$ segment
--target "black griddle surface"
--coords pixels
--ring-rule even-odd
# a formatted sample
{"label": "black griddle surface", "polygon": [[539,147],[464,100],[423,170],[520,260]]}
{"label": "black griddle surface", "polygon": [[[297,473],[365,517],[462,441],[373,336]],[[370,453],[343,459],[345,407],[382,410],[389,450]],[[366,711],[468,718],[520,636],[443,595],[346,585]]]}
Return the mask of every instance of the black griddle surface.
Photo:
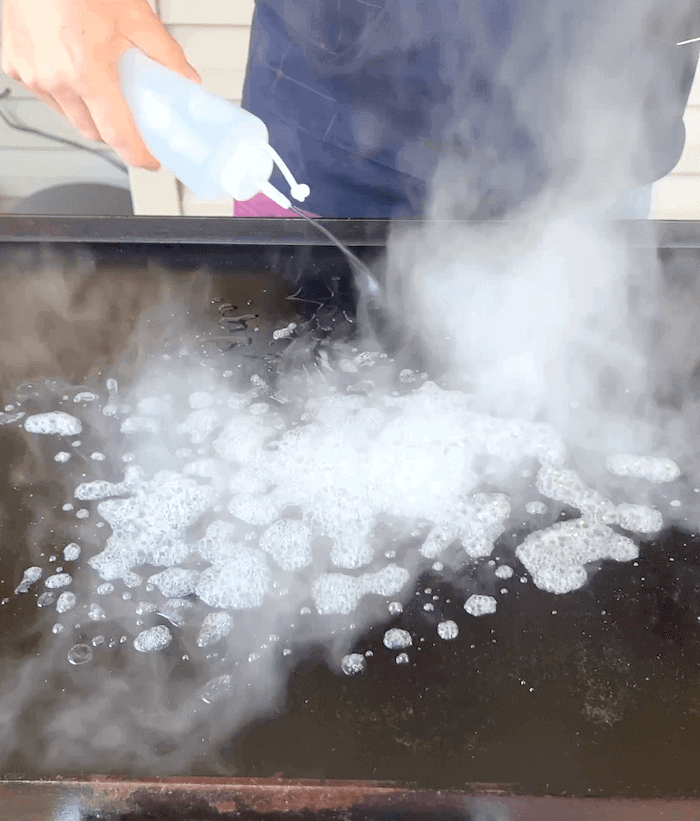
{"label": "black griddle surface", "polygon": [[[549,595],[522,581],[518,564],[494,615],[475,619],[463,612],[465,580],[423,577],[409,606],[358,640],[357,650],[375,652],[365,673],[352,679],[330,672],[320,650],[310,649],[295,665],[288,682],[286,703],[267,717],[251,723],[212,753],[201,757],[188,775],[283,776],[287,778],[380,780],[408,783],[423,789],[462,789],[475,782],[506,784],[515,793],[635,796],[699,796],[700,746],[700,540],[696,535],[668,529],[655,541],[643,544],[639,562],[605,565],[583,590],[564,596]],[[0,598],[12,598],[0,611],[0,660],[33,653],[39,636],[30,627],[36,604],[11,597],[26,562],[21,547],[31,533],[31,514],[24,495],[15,489],[10,474],[22,457],[22,443],[0,429],[0,497],[4,510],[0,564]],[[411,664],[397,665],[380,641],[388,626],[403,626],[415,636]],[[47,695],[25,710],[25,732],[35,733],[38,746],[51,698]],[[452,618],[461,628],[457,641],[443,641],[435,635],[438,618]],[[31,758],[17,750],[7,774],[37,775]],[[423,610],[428,588],[450,603],[429,615]],[[129,772],[128,762],[115,763],[115,775],[148,777],[148,771]],[[54,498],[56,487],[36,485],[31,492]],[[60,774],[60,761],[51,774]]]}

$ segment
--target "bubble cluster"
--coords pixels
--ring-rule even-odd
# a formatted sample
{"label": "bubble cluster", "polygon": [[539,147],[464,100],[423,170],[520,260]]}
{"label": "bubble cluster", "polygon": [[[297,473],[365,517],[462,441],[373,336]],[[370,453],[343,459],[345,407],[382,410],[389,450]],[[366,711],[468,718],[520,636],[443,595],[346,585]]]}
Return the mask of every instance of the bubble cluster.
{"label": "bubble cluster", "polygon": [[495,576],[500,579],[505,580],[509,579],[514,575],[514,571],[510,566],[506,565],[500,565],[495,571]]}
{"label": "bubble cluster", "polygon": [[65,613],[73,609],[78,601],[75,594],[66,591],[60,594],[56,603],[56,609],[58,613]]}
{"label": "bubble cluster", "polygon": [[327,573],[320,576],[313,584],[312,592],[317,611],[321,614],[338,614],[347,615],[355,610],[363,596],[370,594],[390,596],[400,592],[410,580],[410,573],[404,568],[391,564],[374,574],[364,574],[358,577],[335,573]]}
{"label": "bubble cluster", "polygon": [[[81,390],[72,399],[84,414],[92,408],[126,440],[119,480],[109,481],[105,454],[77,438],[70,443],[76,458],[65,471],[91,465],[97,478],[84,473],[73,495],[78,505],[74,525],[101,535],[85,552],[76,541],[62,548],[65,561],[78,562],[87,551],[86,564],[101,580],[91,588],[101,600],[79,602],[73,593],[57,592],[73,583],[73,576],[57,567],[36,603],[93,623],[110,618],[110,596],[118,597],[122,612],[138,588],[138,600],[131,605],[136,624],[134,648],[143,654],[166,649],[173,640],[173,631],[194,629],[196,647],[203,650],[225,641],[233,629],[232,612],[259,610],[298,612],[306,626],[352,615],[370,597],[386,600],[378,609],[398,618],[411,594],[410,583],[422,567],[440,573],[466,563],[489,568],[478,576],[485,583],[513,578],[513,562],[488,561],[518,514],[507,494],[509,477],[534,478],[534,488],[542,498],[576,509],[582,518],[549,526],[529,534],[514,551],[538,588],[559,594],[580,588],[603,560],[626,561],[639,554],[635,543],[611,528],[634,534],[654,534],[664,525],[660,511],[645,505],[613,502],[570,468],[562,439],[548,426],[476,412],[470,395],[440,388],[422,375],[404,368],[398,378],[402,391],[374,390],[374,376],[387,364],[385,354],[347,351],[334,367],[358,389],[344,392],[313,377],[276,391],[262,377],[252,376],[249,387],[218,386],[208,377],[191,393],[172,389],[119,402],[116,381],[107,380],[108,402],[100,409],[98,392]],[[615,474],[665,483],[679,477],[679,468],[668,459],[616,455],[607,460],[607,469]],[[26,432],[77,437],[84,424],[73,415],[57,411],[20,417]],[[496,613],[496,597],[474,594],[463,605],[468,615],[481,616]],[[384,634],[384,646],[395,652],[412,646],[411,634],[394,627]],[[341,671],[352,676],[367,664],[364,655],[343,655]],[[436,626],[439,638],[452,641],[460,635],[456,622],[442,618]],[[16,591],[27,592],[45,573],[38,566],[27,570]],[[419,603],[421,618],[429,622],[437,616],[435,598]],[[524,504],[529,516],[545,517],[548,505],[540,500]],[[378,535],[389,521],[399,523],[388,544]],[[320,370],[333,372],[329,351],[319,351]],[[149,626],[147,619],[157,617],[170,625]],[[409,661],[402,652],[396,662]]]}
{"label": "bubble cluster", "polygon": [[491,596],[474,594],[469,597],[465,603],[464,608],[466,612],[473,616],[480,616],[494,614],[497,608],[497,602],[495,598]]}
{"label": "bubble cluster", "polygon": [[392,628],[385,633],[383,640],[385,647],[390,650],[402,650],[412,645],[412,637],[407,631],[397,628]]}
{"label": "bubble cluster", "polygon": [[230,692],[233,686],[233,678],[228,674],[223,674],[211,680],[200,690],[199,695],[200,699],[206,704],[213,704],[225,698]]}
{"label": "bubble cluster", "polygon": [[27,593],[33,584],[40,580],[43,574],[42,568],[37,566],[32,566],[25,570],[21,581],[14,591],[16,595]]}
{"label": "bubble cluster", "polygon": [[275,562],[281,569],[291,572],[307,567],[313,563],[313,557],[311,545],[312,533],[309,527],[303,522],[291,520],[277,520],[261,535],[260,546]]}
{"label": "bubble cluster", "polygon": [[172,635],[169,629],[163,625],[159,625],[143,631],[137,635],[133,642],[134,647],[138,652],[145,653],[158,651],[167,648],[172,641]]}
{"label": "bubble cluster", "polygon": [[354,653],[343,657],[341,661],[341,669],[344,674],[348,676],[353,676],[362,673],[366,668],[366,659],[362,654]]}
{"label": "bubble cluster", "polygon": [[[537,478],[537,487],[542,495],[576,508],[587,521],[612,525],[617,524],[627,530],[645,534],[658,532],[663,527],[663,520],[660,512],[647,506],[623,503],[616,506],[613,502],[585,484],[575,471],[545,466],[539,472]],[[657,464],[656,469],[658,476],[661,469]],[[651,464],[655,460],[646,460]]]}
{"label": "bubble cluster", "polygon": [[44,583],[47,588],[52,589],[56,589],[69,586],[72,582],[72,576],[67,573],[57,573],[47,578]]}
{"label": "bubble cluster", "polygon": [[617,506],[616,511],[616,523],[624,529],[635,533],[644,534],[651,534],[659,532],[663,526],[663,518],[661,512],[656,509],[643,505],[629,504],[625,503]]}
{"label": "bubble cluster", "polygon": [[204,620],[200,631],[196,641],[198,647],[202,648],[215,644],[220,641],[228,635],[232,627],[232,620],[230,615],[225,612],[215,612],[207,615]]}
{"label": "bubble cluster", "polygon": [[63,554],[65,561],[76,561],[80,558],[81,552],[81,546],[76,543],[69,543],[63,550]]}
{"label": "bubble cluster", "polygon": [[585,485],[583,481],[575,471],[551,466],[544,466],[538,473],[536,484],[538,490],[543,496],[571,506],[579,510],[582,515],[594,521],[600,521],[606,523],[612,523],[616,520],[615,506],[611,501],[603,496],[597,491]]}
{"label": "bubble cluster", "polygon": [[618,534],[606,525],[581,519],[557,523],[546,529],[529,535],[516,550],[517,557],[527,569],[538,588],[553,593],[562,594],[571,592],[582,587],[588,579],[586,566],[606,559],[618,561],[631,561],[639,556],[639,548],[630,538]]}
{"label": "bubble cluster", "polygon": [[617,454],[606,459],[606,467],[612,473],[619,476],[639,478],[658,484],[671,482],[680,477],[680,470],[677,464],[667,457],[648,457]]}
{"label": "bubble cluster", "polygon": [[37,414],[27,417],[24,423],[24,429],[29,433],[48,435],[69,436],[73,436],[82,433],[82,424],[79,419],[71,415],[61,411],[50,412]]}
{"label": "bubble cluster", "polygon": [[458,625],[453,620],[445,620],[447,621],[440,622],[437,627],[437,631],[440,638],[444,640],[453,640],[457,638],[459,633]]}

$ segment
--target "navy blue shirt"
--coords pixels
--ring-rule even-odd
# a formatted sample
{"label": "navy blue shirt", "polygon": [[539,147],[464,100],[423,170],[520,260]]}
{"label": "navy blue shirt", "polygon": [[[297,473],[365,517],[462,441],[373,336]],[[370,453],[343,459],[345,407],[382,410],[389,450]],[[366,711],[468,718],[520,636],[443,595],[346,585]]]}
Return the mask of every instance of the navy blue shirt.
{"label": "navy blue shirt", "polygon": [[[267,123],[271,142],[300,181],[308,182],[313,192],[304,207],[324,217],[407,217],[424,215],[436,169],[440,166],[442,184],[449,180],[458,217],[485,218],[504,215],[568,171],[566,150],[554,156],[546,129],[556,129],[575,90],[566,89],[566,73],[573,55],[596,25],[596,15],[605,8],[601,0],[509,0],[257,0],[242,105]],[[641,147],[632,159],[633,184],[646,185],[668,173],[680,157],[684,140],[682,117],[698,56],[697,46],[675,47],[673,30],[654,31],[643,43],[627,39],[624,26],[611,40],[612,60],[624,73],[628,48],[646,48],[648,60],[665,60],[656,85],[623,78],[633,99],[626,102],[646,125]],[[535,88],[534,107],[545,107],[534,116],[526,101]],[[680,25],[680,36],[700,35],[700,19],[694,32]],[[514,93],[514,77],[523,87]],[[669,5],[659,9],[670,18]]]}

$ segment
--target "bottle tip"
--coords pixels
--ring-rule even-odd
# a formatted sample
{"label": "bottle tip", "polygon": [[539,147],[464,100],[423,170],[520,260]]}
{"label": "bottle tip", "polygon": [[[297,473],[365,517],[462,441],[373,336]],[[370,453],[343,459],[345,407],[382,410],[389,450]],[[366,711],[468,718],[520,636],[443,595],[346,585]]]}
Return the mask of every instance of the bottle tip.
{"label": "bottle tip", "polygon": [[308,185],[304,184],[297,184],[291,187],[291,194],[293,198],[300,202],[305,201],[310,194],[310,189]]}

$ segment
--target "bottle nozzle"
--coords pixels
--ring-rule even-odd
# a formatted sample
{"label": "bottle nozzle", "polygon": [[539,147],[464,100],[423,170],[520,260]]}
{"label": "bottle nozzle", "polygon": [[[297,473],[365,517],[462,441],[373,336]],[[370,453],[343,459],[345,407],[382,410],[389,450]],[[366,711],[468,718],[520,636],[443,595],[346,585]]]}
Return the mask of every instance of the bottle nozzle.
{"label": "bottle nozzle", "polygon": [[310,194],[310,189],[308,185],[304,184],[298,184],[288,167],[274,149],[267,143],[262,146],[272,158],[279,168],[290,187],[290,191],[293,198],[302,203]]}

